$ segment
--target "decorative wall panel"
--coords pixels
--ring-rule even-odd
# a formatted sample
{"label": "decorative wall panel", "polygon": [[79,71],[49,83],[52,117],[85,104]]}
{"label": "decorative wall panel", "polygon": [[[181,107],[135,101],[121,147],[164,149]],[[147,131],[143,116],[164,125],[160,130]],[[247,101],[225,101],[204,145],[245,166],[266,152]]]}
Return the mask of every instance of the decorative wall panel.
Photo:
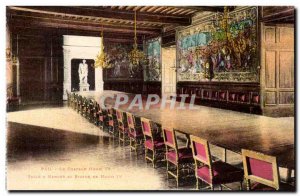
{"label": "decorative wall panel", "polygon": [[151,39],[146,42],[146,48],[145,48],[148,60],[149,63],[145,66],[144,71],[144,80],[147,81],[161,81],[161,38],[159,37],[157,38]]}
{"label": "decorative wall panel", "polygon": [[139,67],[136,68],[131,65],[129,60],[128,55],[132,48],[132,45],[121,44],[107,43],[105,45],[105,51],[108,55],[111,60],[110,59],[110,63],[114,66],[112,68],[108,69],[104,69],[104,76],[105,80],[109,80],[128,79],[142,79],[142,69],[143,68]]}
{"label": "decorative wall panel", "polygon": [[295,97],[294,90],[294,71],[295,67],[294,60],[294,25],[270,24],[262,24],[261,29],[262,29],[261,38],[261,77],[260,84],[262,96],[262,114],[269,116],[294,116],[294,101]]}
{"label": "decorative wall panel", "polygon": [[[259,80],[258,60],[257,47],[257,7],[241,7],[243,8],[238,8],[234,11],[229,13],[227,28],[218,28],[222,26],[221,21],[211,20],[183,29],[177,32],[177,75],[178,81],[227,81],[250,82],[258,82]],[[213,14],[211,18],[215,17]]]}

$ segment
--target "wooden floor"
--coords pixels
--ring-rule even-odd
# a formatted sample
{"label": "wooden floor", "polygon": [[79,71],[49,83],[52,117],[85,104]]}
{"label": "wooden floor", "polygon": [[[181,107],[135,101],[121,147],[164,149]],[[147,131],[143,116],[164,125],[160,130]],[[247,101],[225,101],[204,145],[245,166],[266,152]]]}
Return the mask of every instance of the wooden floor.
{"label": "wooden floor", "polygon": [[[129,145],[120,144],[118,140],[91,123],[71,108],[66,107],[48,108],[42,108],[28,109],[25,111],[11,112],[7,114],[7,189],[12,190],[121,190],[195,190],[196,183],[194,178],[186,180],[177,189],[176,182],[173,178],[167,178],[165,166],[154,169],[151,164],[147,164],[144,158],[143,150],[141,148],[138,156],[131,152]],[[233,164],[241,164],[241,158],[235,154],[229,154],[229,162]],[[216,157],[221,156],[220,149],[213,147],[212,152]],[[239,184],[232,183],[230,187],[238,190]]]}
{"label": "wooden floor", "polygon": [[[253,150],[277,157],[278,164],[282,167],[291,169],[295,169],[294,152],[294,117],[280,118],[274,118],[220,109],[202,106],[195,106],[196,109],[185,109],[175,110],[168,107],[161,109],[160,103],[147,110],[141,110],[137,107],[130,109],[128,108],[129,104],[122,105],[119,109],[130,112],[137,116],[148,118],[165,127],[173,128],[189,135],[195,135],[207,139],[210,143],[238,153],[243,149]],[[111,91],[104,91],[103,93],[95,92],[82,92],[78,94],[90,99],[94,99],[99,102],[102,96],[113,96],[123,92]],[[107,105],[114,105],[115,100],[110,98],[105,100]],[[134,96],[133,94],[123,93],[129,95],[129,102]]]}
{"label": "wooden floor", "polygon": [[[183,181],[177,189],[176,182],[173,178],[167,178],[165,165],[154,170],[151,164],[147,164],[144,159],[143,150],[137,157],[134,153],[130,153],[129,145],[125,145],[118,143],[118,138],[114,138],[91,123],[71,108],[66,107],[46,108],[40,108],[28,109],[24,111],[13,112],[7,113],[7,189],[12,190],[124,190],[195,190],[195,179],[190,179]],[[241,167],[241,156],[235,153],[228,152],[227,160],[230,164]],[[211,153],[216,157],[222,159],[222,149],[211,144]],[[285,181],[286,170],[280,167],[280,177]],[[234,184],[229,185],[233,190],[238,190],[240,183]],[[91,179],[92,175],[98,179]],[[202,191],[208,190],[203,187]],[[87,170],[82,171],[83,167]]]}

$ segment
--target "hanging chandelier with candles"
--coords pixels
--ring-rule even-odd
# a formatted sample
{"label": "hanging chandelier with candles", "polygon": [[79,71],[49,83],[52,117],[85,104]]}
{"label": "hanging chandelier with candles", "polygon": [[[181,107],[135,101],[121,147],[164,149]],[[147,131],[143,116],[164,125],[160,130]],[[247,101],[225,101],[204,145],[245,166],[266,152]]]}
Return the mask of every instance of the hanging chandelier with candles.
{"label": "hanging chandelier with candles", "polygon": [[102,28],[100,39],[100,50],[97,56],[96,56],[94,68],[98,68],[100,67],[104,69],[111,68],[112,68],[112,64],[108,61],[110,61],[108,55],[105,53],[104,48],[104,41],[103,30]]}
{"label": "hanging chandelier with candles", "polygon": [[134,66],[138,66],[140,63],[145,61],[145,56],[143,51],[138,50],[137,40],[136,31],[136,12],[135,10],[134,21],[134,40],[133,51],[132,49],[128,56],[129,58],[130,63]]}

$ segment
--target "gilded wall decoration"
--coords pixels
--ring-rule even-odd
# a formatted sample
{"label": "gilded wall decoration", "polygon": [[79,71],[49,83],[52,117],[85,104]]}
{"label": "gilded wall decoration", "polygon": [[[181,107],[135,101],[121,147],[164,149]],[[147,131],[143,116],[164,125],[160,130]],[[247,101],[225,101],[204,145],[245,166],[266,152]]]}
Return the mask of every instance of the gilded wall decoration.
{"label": "gilded wall decoration", "polygon": [[155,39],[148,40],[146,43],[146,48],[145,48],[148,60],[148,63],[145,65],[144,70],[144,80],[147,81],[161,81],[161,38],[153,38]]}
{"label": "gilded wall decoration", "polygon": [[142,68],[134,66],[132,66],[129,60],[128,55],[132,48],[132,46],[124,44],[114,44],[110,43],[105,45],[105,51],[108,56],[109,60],[109,62],[112,64],[112,68],[106,69],[104,69],[104,75],[105,79],[111,80],[118,79],[131,79],[129,78],[136,79],[142,79]]}
{"label": "gilded wall decoration", "polygon": [[212,21],[207,21],[182,30],[177,33],[177,71],[178,81],[228,81],[251,82],[259,82],[259,76],[257,52],[257,7],[244,7],[242,8],[238,8],[234,11],[229,13],[225,22],[212,15]]}

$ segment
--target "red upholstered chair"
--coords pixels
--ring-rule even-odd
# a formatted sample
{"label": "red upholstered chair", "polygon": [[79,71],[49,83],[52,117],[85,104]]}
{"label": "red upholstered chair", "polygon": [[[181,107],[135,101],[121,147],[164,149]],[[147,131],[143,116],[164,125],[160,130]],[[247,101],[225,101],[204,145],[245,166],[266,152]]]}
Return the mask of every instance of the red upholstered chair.
{"label": "red upholstered chair", "polygon": [[83,98],[80,94],[77,98],[76,107],[76,111],[79,113],[81,113],[83,102]]}
{"label": "red upholstered chair", "polygon": [[124,145],[126,137],[126,136],[128,132],[128,127],[126,118],[125,116],[124,118],[125,114],[123,111],[116,109],[116,114],[118,125],[119,137],[119,141],[122,141]]}
{"label": "red upholstered chair", "polygon": [[220,161],[212,162],[208,141],[198,137],[191,135],[190,138],[192,147],[193,155],[195,162],[195,173],[197,181],[197,189],[199,189],[199,180],[206,183],[210,185],[213,191],[216,185],[220,185],[221,190],[223,184],[235,182],[240,182],[242,188],[243,176],[243,171],[225,162]]}
{"label": "red upholstered chair", "polygon": [[98,123],[99,127],[103,130],[108,126],[108,113],[107,109],[104,109],[99,106],[98,109]]}
{"label": "red upholstered chair", "polygon": [[79,96],[77,94],[73,93],[72,109],[73,108],[76,112],[77,110],[78,103],[79,99]]}
{"label": "red upholstered chair", "polygon": [[[193,158],[192,149],[187,146],[180,148],[178,147],[177,138],[174,130],[172,129],[167,128],[163,128],[163,134],[166,151],[165,156],[166,154],[167,168],[167,173],[168,177],[169,175],[173,176],[176,180],[177,184],[177,188],[179,184],[179,180],[181,176],[179,175],[181,171],[186,170],[190,171],[191,167],[190,167],[194,161]],[[171,169],[172,167],[170,166],[175,166],[175,171]]]}
{"label": "red upholstered chair", "polygon": [[99,117],[100,106],[99,105],[95,100],[94,102],[93,109],[92,118],[92,122],[96,125],[100,124],[99,123],[98,121]]}
{"label": "red upholstered chair", "polygon": [[89,103],[89,100],[85,97],[82,98],[81,107],[80,114],[85,117],[87,116],[88,107]]}
{"label": "red upholstered chair", "polygon": [[[154,129],[153,126],[154,123],[148,119],[144,118],[141,117],[142,130],[143,130],[144,137],[145,157],[146,161],[148,160],[152,162],[154,169],[156,165],[156,163],[159,159],[160,161],[162,160],[161,155],[163,158],[164,154],[165,147],[163,137],[162,139],[161,134],[158,129]],[[149,150],[151,152],[151,156],[149,155],[148,154]]]}
{"label": "red upholstered chair", "polygon": [[116,116],[115,109],[111,108],[109,108],[107,109],[108,125],[108,130],[110,134],[115,135],[117,132],[118,122],[116,118]]}
{"label": "red upholstered chair", "polygon": [[86,117],[90,122],[94,122],[93,119],[94,114],[95,104],[96,101],[94,99],[90,99],[86,102],[88,102],[87,107]]}
{"label": "red upholstered chair", "polygon": [[142,123],[131,114],[132,113],[126,112],[127,121],[128,125],[128,134],[130,141],[130,149],[135,151],[136,155],[137,154],[137,150],[138,146],[142,144],[143,142],[143,134],[141,124]]}
{"label": "red upholstered chair", "polygon": [[290,191],[295,189],[295,188],[286,184],[280,182],[279,170],[278,169],[276,157],[267,155],[253,151],[242,149],[242,153],[243,163],[245,178],[247,185],[247,190],[260,191],[270,191],[281,190]]}

